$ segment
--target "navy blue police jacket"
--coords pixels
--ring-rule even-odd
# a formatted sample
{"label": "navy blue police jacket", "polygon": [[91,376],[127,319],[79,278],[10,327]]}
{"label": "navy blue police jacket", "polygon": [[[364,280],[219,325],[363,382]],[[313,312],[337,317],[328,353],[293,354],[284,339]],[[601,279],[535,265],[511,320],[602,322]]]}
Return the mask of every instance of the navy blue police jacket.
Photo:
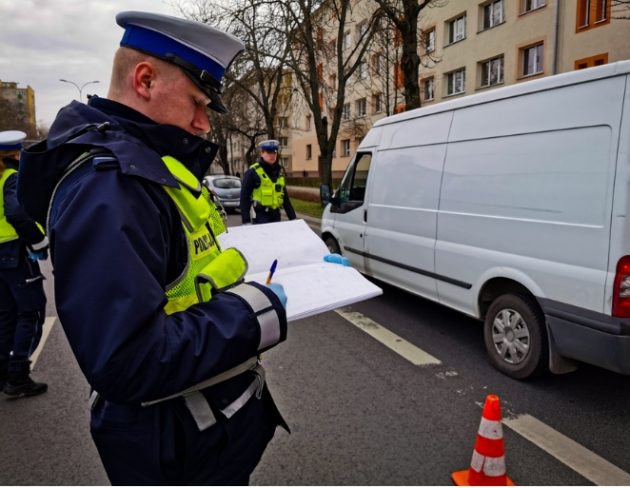
{"label": "navy blue police jacket", "polygon": [[[216,152],[216,146],[173,126],[157,124],[132,109],[112,101],[93,97],[88,105],[73,102],[61,110],[51,128],[48,139],[22,152],[18,186],[20,199],[29,215],[44,221],[52,199],[48,223],[51,257],[55,271],[55,293],[58,315],[75,356],[90,385],[105,399],[114,403],[137,404],[171,395],[225,371],[256,355],[260,337],[259,325],[248,304],[233,294],[217,293],[211,301],[195,305],[183,312],[167,315],[163,309],[166,303],[165,288],[183,272],[186,263],[187,243],[177,208],[162,186],[179,186],[160,158],[168,154],[182,162],[199,178],[206,172]],[[210,404],[222,409],[239,396],[252,381],[253,376],[248,372],[203,391]],[[280,342],[285,341],[287,329],[285,310],[276,295],[264,286],[256,284],[270,300],[280,320]],[[87,150],[104,151],[107,156],[94,157],[66,176],[69,165]]]}

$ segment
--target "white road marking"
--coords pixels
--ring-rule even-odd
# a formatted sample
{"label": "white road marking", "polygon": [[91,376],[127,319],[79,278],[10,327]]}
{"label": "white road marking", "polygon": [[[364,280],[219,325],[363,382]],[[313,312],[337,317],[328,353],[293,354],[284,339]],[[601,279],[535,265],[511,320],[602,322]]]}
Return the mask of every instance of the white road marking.
{"label": "white road marking", "polygon": [[504,424],[566,465],[590,481],[597,485],[612,486],[617,485],[630,486],[630,474],[626,472],[569,438],[530,415],[525,414],[512,418],[503,420]]}
{"label": "white road marking", "polygon": [[51,331],[53,326],[56,321],[56,317],[48,316],[45,321],[42,327],[42,336],[38,346],[31,356],[31,368],[34,367]]}
{"label": "white road marking", "polygon": [[441,364],[441,361],[386,329],[376,322],[358,312],[353,312],[342,309],[338,309],[334,311],[348,321],[380,342],[395,352],[415,365],[420,365]]}
{"label": "white road marking", "polygon": [[[504,418],[502,423],[573,470],[596,485],[611,486],[630,486],[630,474],[624,471],[618,467],[532,416],[527,414],[523,414],[510,418]],[[441,364],[441,361],[425,352],[386,329],[376,322],[358,312],[352,312],[345,309],[336,309],[336,313],[415,365]],[[439,377],[444,380],[446,376],[454,376],[458,373],[452,370]]]}

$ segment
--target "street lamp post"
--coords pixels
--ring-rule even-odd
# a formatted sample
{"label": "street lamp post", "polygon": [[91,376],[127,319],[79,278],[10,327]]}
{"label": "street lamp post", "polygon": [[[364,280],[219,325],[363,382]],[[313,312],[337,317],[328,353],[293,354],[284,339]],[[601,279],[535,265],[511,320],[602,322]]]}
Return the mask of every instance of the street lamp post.
{"label": "street lamp post", "polygon": [[59,81],[69,83],[75,86],[79,92],[79,101],[82,102],[82,93],[83,89],[86,85],[100,82],[97,80],[93,81],[89,81],[80,86],[78,85],[74,82],[69,80],[63,79],[59,79]]}

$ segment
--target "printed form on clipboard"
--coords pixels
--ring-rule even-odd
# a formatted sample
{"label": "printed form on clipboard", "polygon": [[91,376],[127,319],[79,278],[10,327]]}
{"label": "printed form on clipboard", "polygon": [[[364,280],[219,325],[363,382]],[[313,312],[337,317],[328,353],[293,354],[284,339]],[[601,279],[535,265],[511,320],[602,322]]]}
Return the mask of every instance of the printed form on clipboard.
{"label": "printed form on clipboard", "polygon": [[318,235],[313,232],[303,219],[265,224],[230,227],[228,231],[219,236],[220,245],[224,249],[235,247],[244,255],[248,262],[248,270],[246,280],[265,284],[270,267],[274,260],[279,260],[272,281],[283,285],[287,298],[287,319],[292,321],[318,314],[377,296],[382,294],[382,289],[367,280],[356,269],[338,264],[324,262],[322,258],[330,252]]}

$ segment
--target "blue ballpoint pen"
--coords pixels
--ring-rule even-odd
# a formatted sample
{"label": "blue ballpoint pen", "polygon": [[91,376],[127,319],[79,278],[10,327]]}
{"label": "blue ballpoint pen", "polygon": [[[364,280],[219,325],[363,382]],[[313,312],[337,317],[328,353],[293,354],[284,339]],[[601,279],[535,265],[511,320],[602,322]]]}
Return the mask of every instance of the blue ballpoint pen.
{"label": "blue ballpoint pen", "polygon": [[275,272],[277,264],[277,259],[275,259],[272,264],[270,268],[269,273],[267,277],[266,282],[267,285],[271,283],[271,281],[272,277]]}

